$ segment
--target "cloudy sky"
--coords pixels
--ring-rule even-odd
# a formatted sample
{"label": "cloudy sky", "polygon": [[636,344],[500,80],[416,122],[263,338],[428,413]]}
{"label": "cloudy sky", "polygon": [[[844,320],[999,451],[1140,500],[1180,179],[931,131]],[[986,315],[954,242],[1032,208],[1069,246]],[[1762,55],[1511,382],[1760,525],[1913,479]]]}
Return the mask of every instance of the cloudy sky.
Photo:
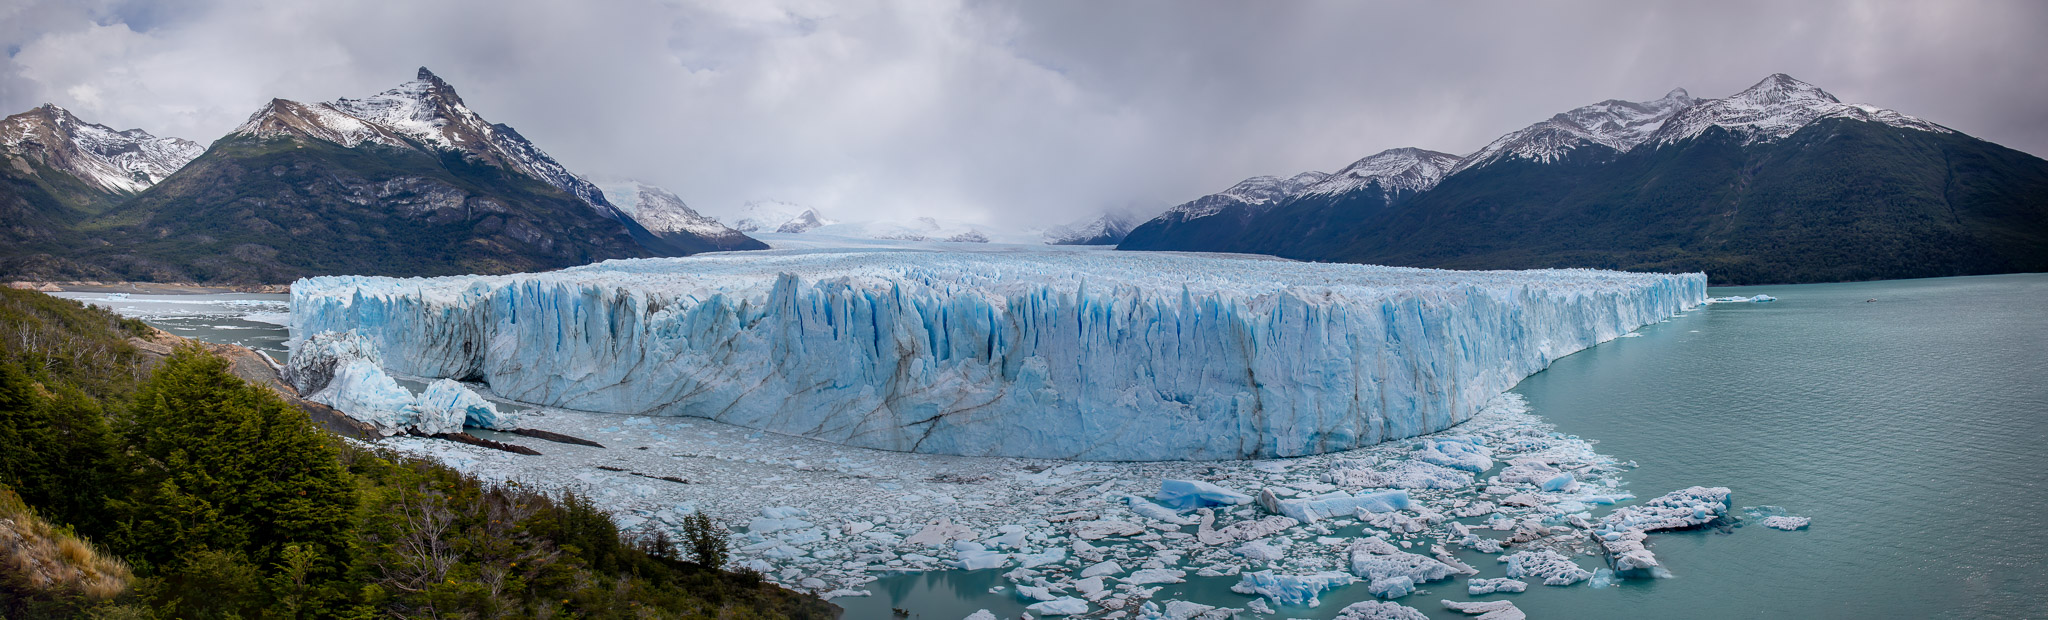
{"label": "cloudy sky", "polygon": [[1333,169],[1382,149],[1411,145],[1461,154],[1554,113],[1605,99],[1651,100],[1678,86],[1704,98],[1729,95],[1777,71],[1820,85],[1847,101],[1885,106],[2034,154],[2048,155],[2048,2],[1391,3],[1337,2],[874,2],[837,0],[316,2],[287,0],[83,1],[0,1],[0,105],[8,114],[51,101],[92,122],[211,142],[273,97],[310,101],[371,94],[409,79],[424,64],[455,86],[474,111],[518,130],[586,177],[636,177],[669,188],[706,213],[729,213],[747,199],[779,199],[817,206],[843,218],[933,216],[1013,225],[1038,223],[1119,208],[1153,212],[1254,175]]}

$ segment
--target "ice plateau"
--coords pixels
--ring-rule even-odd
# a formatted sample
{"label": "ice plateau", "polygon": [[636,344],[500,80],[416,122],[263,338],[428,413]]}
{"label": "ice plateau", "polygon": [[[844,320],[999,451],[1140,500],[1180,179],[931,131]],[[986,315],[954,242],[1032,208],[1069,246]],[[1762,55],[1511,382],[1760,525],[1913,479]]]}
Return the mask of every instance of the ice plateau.
{"label": "ice plateau", "polygon": [[690,416],[857,446],[930,453],[1098,460],[1195,460],[1295,456],[1350,449],[1446,429],[1468,418],[1487,401],[1553,360],[1698,305],[1705,299],[1705,275],[1563,270],[1472,272],[1294,262],[1259,258],[1141,253],[808,250],[613,261],[541,274],[404,279],[350,276],[311,277],[292,285],[293,337],[354,330],[376,345],[388,370],[417,377],[477,380],[511,400],[594,412]]}

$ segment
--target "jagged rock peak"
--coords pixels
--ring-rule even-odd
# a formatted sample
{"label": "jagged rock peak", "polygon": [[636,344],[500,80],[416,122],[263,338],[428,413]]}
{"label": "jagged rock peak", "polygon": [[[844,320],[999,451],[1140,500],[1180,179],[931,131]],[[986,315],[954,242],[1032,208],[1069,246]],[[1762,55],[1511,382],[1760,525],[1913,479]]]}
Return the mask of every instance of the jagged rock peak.
{"label": "jagged rock peak", "polygon": [[10,155],[26,157],[62,171],[109,192],[124,193],[138,192],[161,181],[204,152],[204,147],[196,142],[173,137],[158,137],[140,129],[116,130],[106,126],[80,120],[69,111],[52,103],[47,103],[0,120],[0,150]]}

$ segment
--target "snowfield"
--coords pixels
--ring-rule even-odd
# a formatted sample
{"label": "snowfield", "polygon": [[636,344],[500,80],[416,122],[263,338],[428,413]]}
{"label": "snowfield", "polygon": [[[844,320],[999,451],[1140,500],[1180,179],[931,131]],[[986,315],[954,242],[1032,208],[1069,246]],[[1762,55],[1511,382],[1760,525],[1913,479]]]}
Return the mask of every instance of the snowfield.
{"label": "snowfield", "polygon": [[787,250],[609,262],[541,274],[405,279],[345,276],[310,278],[293,284],[291,329],[296,341],[321,332],[357,331],[376,345],[390,371],[419,377],[481,381],[496,395],[522,402],[591,412],[693,417],[860,447],[943,454],[1117,461],[1206,460],[1298,456],[1346,450],[1448,429],[1551,361],[1698,305],[1706,299],[1704,274],[1643,274],[1580,270],[1469,272],[1293,262],[1244,256],[1125,252],[1041,252],[996,246],[990,250]]}

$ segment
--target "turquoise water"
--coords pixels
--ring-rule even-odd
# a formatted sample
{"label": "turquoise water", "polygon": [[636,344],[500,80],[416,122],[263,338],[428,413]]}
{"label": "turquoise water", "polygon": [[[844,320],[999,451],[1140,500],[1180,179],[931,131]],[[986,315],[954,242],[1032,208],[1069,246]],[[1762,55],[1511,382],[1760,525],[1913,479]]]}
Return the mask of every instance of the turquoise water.
{"label": "turquoise water", "polygon": [[[1650,543],[1674,578],[1626,582],[1613,589],[1531,587],[1527,593],[1478,597],[1512,600],[1533,618],[1675,618],[2042,617],[2048,613],[2048,445],[2048,274],[1716,289],[1713,296],[1770,294],[1777,303],[1713,305],[1559,361],[1514,388],[1562,432],[1598,439],[1602,452],[1640,465],[1624,477],[1644,499],[1690,485],[1730,486],[1736,506],[1775,505],[1814,519],[1810,531],[1782,532],[1751,525],[1726,533],[1711,531],[1655,535]],[[1024,608],[1011,594],[989,594],[1001,570],[893,577],[868,585],[875,597],[838,599],[850,618],[885,617],[898,606],[925,618],[957,618],[983,607],[1012,618]],[[1237,578],[1194,579],[1162,589],[1158,596],[1241,607],[1249,600],[1226,590]],[[1436,618],[1466,617],[1443,609],[1437,599],[1469,600],[1461,588],[1440,585],[1400,600]],[[1326,618],[1367,594],[1362,583],[1325,597],[1320,609],[1286,609],[1281,617]],[[1502,574],[1491,556],[1461,555],[1489,578]]]}
{"label": "turquoise water", "polygon": [[[1736,506],[1777,505],[1814,520],[1810,531],[1782,532],[1761,528],[1653,535],[1653,548],[1675,577],[1605,589],[1532,587],[1527,593],[1481,597],[1512,600],[1534,618],[1621,618],[2048,617],[2048,446],[2048,274],[1863,283],[1714,289],[1713,296],[1771,294],[1777,303],[1713,305],[1561,360],[1514,388],[1562,432],[1598,439],[1600,451],[1641,466],[1625,475],[1633,492],[1645,499],[1691,485],[1730,486]],[[932,620],[958,618],[982,607],[1013,618],[1025,607],[1011,592],[987,593],[1002,582],[997,571],[896,576],[867,585],[874,597],[838,599],[850,618],[888,618],[892,606]],[[281,301],[278,297],[234,297],[206,305],[200,298],[95,300],[130,310],[185,335],[278,349],[282,327],[232,317],[228,306]],[[1162,589],[1158,597],[1240,607],[1250,599],[1227,591],[1237,578],[1194,579]],[[1459,586],[1427,588],[1400,601],[1437,618],[1465,617],[1443,610],[1437,599],[1468,600]],[[1367,593],[1362,583],[1326,596],[1317,610],[1289,609],[1279,617],[1326,618]],[[1489,577],[1502,575],[1492,556],[1466,552],[1462,557]]]}

